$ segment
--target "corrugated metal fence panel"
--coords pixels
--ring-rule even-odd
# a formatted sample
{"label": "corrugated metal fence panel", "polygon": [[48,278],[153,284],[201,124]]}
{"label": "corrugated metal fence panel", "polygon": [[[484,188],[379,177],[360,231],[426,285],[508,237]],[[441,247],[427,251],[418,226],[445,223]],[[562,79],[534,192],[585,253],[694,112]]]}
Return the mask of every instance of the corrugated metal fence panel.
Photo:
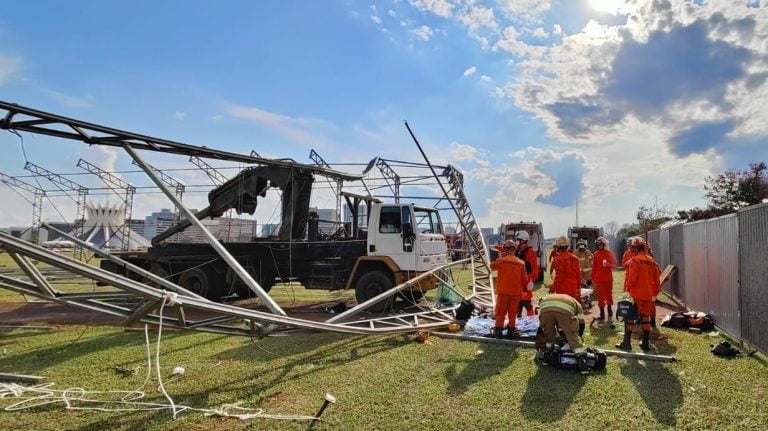
{"label": "corrugated metal fence panel", "polygon": [[619,266],[621,266],[621,259],[626,249],[626,240],[622,238],[612,238],[610,242],[609,246],[611,250],[615,255],[618,262]]}
{"label": "corrugated metal fence panel", "polygon": [[670,264],[669,234],[669,229],[660,229],[660,237],[659,241],[658,252],[656,256],[656,259],[659,264],[662,271]]}
{"label": "corrugated metal fence panel", "polygon": [[670,227],[668,231],[669,239],[668,245],[669,247],[669,264],[673,265],[677,267],[677,274],[667,286],[666,291],[685,302],[685,291],[684,286],[686,269],[685,264],[684,229],[683,224]]}
{"label": "corrugated metal fence panel", "polygon": [[741,323],[741,334],[742,338],[758,348],[764,353],[768,354],[768,224],[768,204],[762,204],[739,211],[738,216],[739,225],[740,283]]}
{"label": "corrugated metal fence panel", "polygon": [[726,332],[738,339],[741,334],[741,323],[739,307],[739,278],[738,219],[735,213],[706,222],[706,271],[707,275],[706,286],[706,308],[700,310],[712,315],[717,325]]}
{"label": "corrugated metal fence panel", "polygon": [[685,302],[689,307],[697,310],[706,311],[708,302],[707,293],[707,269],[706,265],[707,247],[707,221],[701,221],[699,222],[684,224],[685,266],[689,269],[685,274],[684,285],[684,294],[683,298]]}
{"label": "corrugated metal fence panel", "polygon": [[655,230],[647,232],[647,241],[651,248],[652,253],[655,258],[658,254],[659,248],[659,242],[660,234],[659,230]]}

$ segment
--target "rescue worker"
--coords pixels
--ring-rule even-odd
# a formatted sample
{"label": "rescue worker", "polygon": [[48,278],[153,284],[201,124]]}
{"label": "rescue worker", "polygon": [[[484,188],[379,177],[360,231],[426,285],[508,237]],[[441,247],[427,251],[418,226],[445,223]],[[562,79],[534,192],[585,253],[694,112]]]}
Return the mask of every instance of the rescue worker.
{"label": "rescue worker", "polygon": [[495,325],[493,336],[501,339],[503,333],[505,317],[508,319],[507,334],[508,339],[518,338],[520,335],[516,328],[516,318],[520,300],[524,290],[532,288],[525,270],[525,263],[515,256],[515,242],[510,240],[505,243],[500,257],[491,263],[491,269],[497,272],[498,276],[496,284]]}
{"label": "rescue worker", "polygon": [[627,248],[623,254],[621,263],[625,271],[624,287],[623,289],[626,293],[627,289],[627,282],[628,278],[626,275],[626,270],[627,272],[632,259],[636,254],[632,249],[632,245],[634,240],[640,237],[631,237],[627,239]]}
{"label": "rescue worker", "polygon": [[613,277],[612,270],[617,266],[617,262],[614,253],[607,248],[608,240],[602,236],[596,239],[596,250],[593,256],[592,272],[591,274],[600,312],[597,321],[604,321],[606,316],[605,309],[607,305],[607,314],[609,323],[612,323],[613,313],[612,307],[613,303],[612,288],[613,290]]}
{"label": "rescue worker", "polygon": [[[525,269],[530,283],[535,283],[539,277],[539,265],[537,253],[528,243],[530,237],[527,231],[520,231],[514,236],[518,241],[515,255],[525,263]],[[535,314],[532,302],[533,296],[533,289],[526,289],[523,294],[520,302],[517,317],[521,317],[524,307],[528,316],[532,316]]]}
{"label": "rescue worker", "polygon": [[554,280],[551,288],[551,292],[569,295],[579,302],[581,301],[581,270],[579,264],[579,260],[573,253],[568,250],[569,245],[566,236],[560,236],[555,243],[557,254],[552,264],[552,269],[554,273]]}
{"label": "rescue worker", "polygon": [[658,266],[652,258],[647,255],[646,244],[642,238],[638,237],[633,240],[632,249],[635,255],[631,260],[626,276],[627,282],[627,289],[634,302],[637,318],[625,320],[625,329],[623,342],[615,346],[624,350],[631,350],[630,340],[637,320],[641,320],[642,330],[642,342],[639,347],[645,351],[650,350],[649,340],[651,328],[651,320],[655,314],[655,306],[654,302],[656,295],[660,292],[659,271]]}
{"label": "rescue worker", "polygon": [[591,251],[587,249],[587,242],[584,238],[577,240],[577,247],[573,254],[578,258],[581,272],[581,283],[591,287],[592,283],[591,275],[593,259],[593,255]]}
{"label": "rescue worker", "polygon": [[573,299],[570,295],[558,294],[550,294],[539,301],[540,309],[539,320],[540,324],[535,341],[535,346],[537,350],[537,358],[541,359],[544,365],[548,365],[546,355],[553,347],[558,335],[558,330],[562,331],[568,344],[576,357],[583,356],[586,352],[581,340],[585,327],[584,313],[580,301]]}

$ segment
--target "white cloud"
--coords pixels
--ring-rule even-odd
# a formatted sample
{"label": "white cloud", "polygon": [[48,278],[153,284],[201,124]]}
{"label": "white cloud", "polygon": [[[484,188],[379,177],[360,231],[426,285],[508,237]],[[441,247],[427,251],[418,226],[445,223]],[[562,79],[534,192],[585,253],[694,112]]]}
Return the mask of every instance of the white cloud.
{"label": "white cloud", "polygon": [[431,28],[426,25],[421,25],[421,26],[410,31],[416,36],[416,37],[424,41],[428,41],[432,37],[434,32]]}
{"label": "white cloud", "polygon": [[379,13],[378,12],[376,5],[372,5],[374,4],[370,5],[370,10],[375,13]]}
{"label": "white cloud", "polygon": [[473,146],[456,142],[452,142],[449,147],[449,154],[451,158],[457,161],[462,161],[474,163],[481,166],[486,167],[490,165],[489,161],[482,158],[484,151]]}
{"label": "white cloud", "polygon": [[526,43],[518,38],[520,34],[514,26],[507,26],[502,32],[502,38],[498,40],[494,46],[494,50],[502,50],[519,57],[528,57],[537,58],[543,56],[547,48],[540,46],[530,45]]}
{"label": "white cloud", "polygon": [[551,9],[551,4],[550,0],[501,0],[501,5],[506,14],[511,18],[522,21],[537,21],[539,16]]}
{"label": "white cloud", "polygon": [[319,147],[328,146],[328,141],[322,135],[324,130],[336,129],[334,125],[328,122],[321,120],[296,117],[292,117],[267,111],[256,107],[247,106],[228,103],[222,106],[226,114],[234,118],[250,121],[260,124],[298,143],[311,147],[315,146]]}
{"label": "white cloud", "polygon": [[4,84],[9,76],[15,73],[19,70],[22,61],[18,58],[0,55],[0,86]]}
{"label": "white cloud", "polygon": [[550,37],[549,36],[549,35],[542,27],[538,27],[530,33],[533,35],[531,36],[542,39]]}
{"label": "white cloud", "polygon": [[432,13],[441,17],[446,18],[452,16],[453,10],[455,5],[449,1],[445,0],[410,0],[411,4],[418,9],[424,11],[428,11]]}
{"label": "white cloud", "polygon": [[472,31],[485,27],[491,29],[496,29],[498,26],[494,18],[494,14],[493,9],[473,6],[458,15],[458,19]]}
{"label": "white cloud", "polygon": [[477,69],[476,66],[471,66],[471,67],[467,69],[463,72],[463,76],[466,77],[470,76],[476,73]]}
{"label": "white cloud", "polygon": [[398,16],[397,15],[395,11],[391,9],[389,9],[388,12],[389,16],[394,17]]}
{"label": "white cloud", "polygon": [[481,75],[480,78],[481,81],[486,82],[491,82],[492,80],[492,78],[490,76],[486,75]]}
{"label": "white cloud", "polygon": [[174,113],[174,118],[179,121],[184,121],[187,115],[185,112],[180,112],[178,111]]}
{"label": "white cloud", "polygon": [[561,26],[558,24],[554,24],[552,33],[557,36],[563,35],[563,31]]}
{"label": "white cloud", "polygon": [[371,14],[370,19],[379,26],[382,26],[382,21],[380,17],[376,15],[372,15]]}

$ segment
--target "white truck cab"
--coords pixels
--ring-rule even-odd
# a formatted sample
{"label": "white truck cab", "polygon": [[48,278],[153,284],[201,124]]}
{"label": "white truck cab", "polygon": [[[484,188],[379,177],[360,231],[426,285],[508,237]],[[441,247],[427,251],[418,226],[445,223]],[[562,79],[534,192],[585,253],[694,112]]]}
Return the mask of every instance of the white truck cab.
{"label": "white truck cab", "polygon": [[[447,246],[439,213],[436,209],[412,204],[377,203],[372,203],[368,225],[366,255],[359,257],[348,280],[348,287],[355,287],[357,302],[363,302],[421,273],[446,264],[447,260]],[[410,290],[411,299],[418,300],[425,291],[436,287],[436,279],[428,278]],[[385,303],[376,308],[385,309],[391,304]]]}

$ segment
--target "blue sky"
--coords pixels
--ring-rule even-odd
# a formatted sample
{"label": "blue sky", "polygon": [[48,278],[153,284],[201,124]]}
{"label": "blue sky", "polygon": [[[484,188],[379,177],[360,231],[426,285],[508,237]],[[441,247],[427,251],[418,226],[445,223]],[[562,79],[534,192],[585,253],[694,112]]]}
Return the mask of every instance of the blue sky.
{"label": "blue sky", "polygon": [[[638,206],[658,200],[681,209],[702,204],[701,185],[705,175],[767,158],[768,115],[764,108],[768,95],[768,11],[761,2],[710,1],[442,0],[350,1],[109,2],[15,2],[5,6],[0,23],[0,99],[116,127],[201,145],[306,160],[311,147],[330,161],[367,161],[375,155],[420,160],[401,122],[408,119],[437,161],[457,164],[465,171],[471,204],[485,226],[496,226],[504,220],[530,219],[543,221],[548,235],[557,235],[574,222],[576,201],[580,203],[580,223],[629,222]],[[58,172],[74,172],[78,157],[118,170],[130,167],[126,157],[80,144],[27,135],[25,144],[30,160]],[[28,204],[2,186],[0,195],[8,204],[0,215],[0,226],[27,223]],[[7,134],[0,171],[12,175],[25,174],[17,138]],[[163,205],[155,198],[136,204],[139,215]],[[154,158],[156,164],[173,167],[190,166],[178,158]],[[200,183],[199,175],[181,180]]]}

